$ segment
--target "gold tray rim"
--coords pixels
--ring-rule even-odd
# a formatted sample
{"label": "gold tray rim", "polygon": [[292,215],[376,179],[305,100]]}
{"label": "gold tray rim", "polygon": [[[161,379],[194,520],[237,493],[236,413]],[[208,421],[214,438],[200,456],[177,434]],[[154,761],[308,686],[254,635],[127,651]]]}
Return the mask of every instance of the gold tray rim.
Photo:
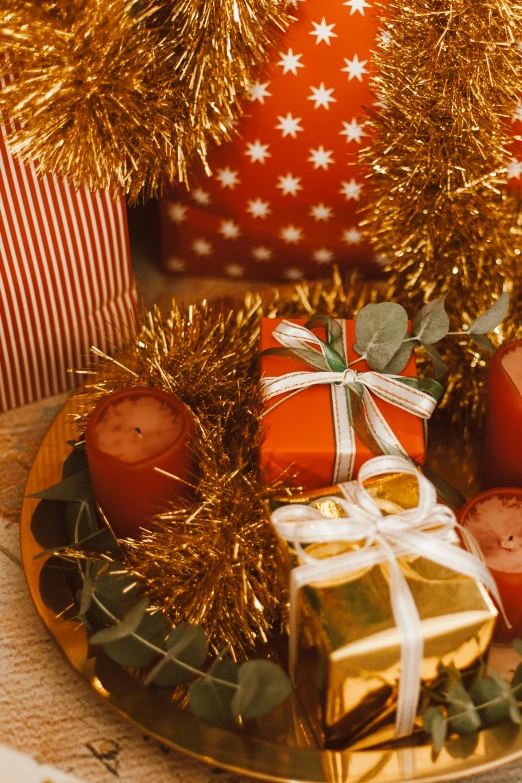
{"label": "gold tray rim", "polygon": [[[34,558],[43,551],[31,532],[31,520],[38,501],[27,496],[60,480],[61,467],[67,452],[67,440],[73,438],[72,419],[75,397],[70,397],[57,415],[43,439],[28,476],[22,507],[20,532],[22,560],[27,584],[38,615],[61,653],[76,672],[89,682],[95,693],[119,715],[152,737],[172,748],[204,763],[250,777],[282,783],[338,783],[375,780],[379,783],[401,783],[413,780],[428,783],[458,779],[486,772],[522,758],[522,728],[512,735],[507,749],[502,726],[481,731],[476,750],[467,758],[453,758],[445,747],[436,760],[431,760],[431,747],[415,745],[389,750],[328,751],[284,745],[210,726],[140,683],[120,667],[99,655],[89,657],[85,629],[74,620],[68,620],[58,616],[46,606],[41,593],[40,574],[48,557]],[[111,680],[111,691],[100,681],[100,667]]]}

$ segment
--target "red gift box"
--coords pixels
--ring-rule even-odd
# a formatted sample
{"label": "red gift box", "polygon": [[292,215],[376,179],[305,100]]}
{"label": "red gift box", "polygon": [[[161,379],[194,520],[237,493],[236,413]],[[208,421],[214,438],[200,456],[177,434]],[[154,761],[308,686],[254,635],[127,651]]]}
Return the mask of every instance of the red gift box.
{"label": "red gift box", "polygon": [[[359,437],[355,434],[355,452],[351,475],[339,475],[336,468],[338,450],[334,422],[333,396],[328,385],[316,385],[306,388],[278,405],[278,397],[266,403],[266,410],[271,409],[263,419],[265,437],[260,447],[260,463],[268,480],[275,479],[285,472],[284,483],[308,490],[333,485],[356,476],[363,463],[375,456]],[[376,396],[374,399],[378,409],[399,440],[406,453],[418,463],[423,463],[425,450],[423,423],[421,418]],[[270,355],[261,357],[261,377],[278,377],[301,371],[308,373],[312,371],[310,366],[290,358]],[[260,351],[281,346],[273,334],[274,329],[285,319],[262,318]],[[353,348],[355,337],[355,321],[344,321],[346,353],[349,363],[360,358]],[[414,353],[400,375],[407,377],[417,377]],[[356,365],[358,372],[364,373],[370,370],[365,360],[359,360]],[[324,340],[324,330],[313,329],[314,333]],[[304,326],[305,320],[292,319],[290,323]]]}
{"label": "red gift box", "polygon": [[210,152],[211,179],[192,171],[190,194],[181,186],[161,201],[163,258],[164,269],[191,274],[291,280],[328,274],[332,262],[345,266],[371,266],[373,253],[359,231],[357,210],[361,206],[364,175],[355,164],[358,148],[369,140],[364,127],[364,107],[372,103],[368,82],[371,58],[379,22],[374,8],[361,0],[351,2],[308,0],[292,10],[297,20],[282,38],[269,71],[251,88],[251,101],[238,125],[238,139]]}

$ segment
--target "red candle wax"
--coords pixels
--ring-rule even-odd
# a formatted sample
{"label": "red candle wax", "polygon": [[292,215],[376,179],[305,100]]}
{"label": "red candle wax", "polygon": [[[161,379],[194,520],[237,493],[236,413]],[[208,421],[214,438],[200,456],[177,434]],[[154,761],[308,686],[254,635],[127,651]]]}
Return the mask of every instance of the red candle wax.
{"label": "red candle wax", "polygon": [[522,340],[502,346],[491,358],[488,370],[488,400],[482,469],[482,485],[486,488],[491,487],[522,486]]}
{"label": "red candle wax", "polygon": [[475,538],[483,553],[486,563],[497,584],[506,615],[513,628],[508,629],[500,614],[494,636],[496,641],[507,642],[522,636],[522,488],[501,488],[487,490],[470,499],[459,512],[459,521]]}
{"label": "red candle wax", "polygon": [[[186,406],[172,395],[154,388],[133,388],[109,394],[96,407],[89,418],[86,430],[86,447],[94,496],[117,537],[138,537],[140,529],[152,515],[160,509],[163,502],[188,495],[187,481],[191,479],[193,460],[189,445],[193,427],[192,415]],[[156,466],[181,480],[175,480],[155,470]]]}

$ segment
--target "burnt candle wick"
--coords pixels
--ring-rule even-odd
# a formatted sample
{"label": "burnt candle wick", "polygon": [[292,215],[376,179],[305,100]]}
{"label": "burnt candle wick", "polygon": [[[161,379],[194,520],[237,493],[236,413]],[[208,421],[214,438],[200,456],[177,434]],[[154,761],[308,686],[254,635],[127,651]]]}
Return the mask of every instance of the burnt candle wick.
{"label": "burnt candle wick", "polygon": [[138,427],[136,427],[134,431],[140,436],[142,436],[142,432],[140,428]]}
{"label": "burnt candle wick", "polygon": [[514,551],[515,547],[514,538],[514,534],[509,534],[499,538],[499,545],[502,549],[510,551]]}

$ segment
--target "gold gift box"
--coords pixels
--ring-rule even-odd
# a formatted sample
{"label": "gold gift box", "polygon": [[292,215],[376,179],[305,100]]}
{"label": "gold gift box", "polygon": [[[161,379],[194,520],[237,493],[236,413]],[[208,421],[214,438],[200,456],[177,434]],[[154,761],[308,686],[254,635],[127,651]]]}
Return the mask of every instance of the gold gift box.
{"label": "gold gift box", "polygon": [[[299,603],[300,643],[297,666],[298,692],[310,718],[317,740],[326,748],[365,747],[390,741],[393,737],[400,664],[400,638],[393,619],[387,575],[387,565],[378,565],[340,580],[310,585],[302,589]],[[487,654],[495,623],[497,612],[485,589],[475,581],[419,557],[398,560],[419,611],[424,639],[423,685],[430,686],[440,674],[440,666],[454,666],[465,675]],[[365,486],[372,496],[404,509],[417,506],[418,486],[414,476],[402,474],[382,477],[367,482]],[[344,517],[342,509],[336,502],[320,500],[327,495],[342,495],[337,487],[280,499],[284,503],[308,503],[320,509],[325,517]],[[306,551],[320,558],[340,554],[352,548],[353,544],[330,542],[306,546]]]}

